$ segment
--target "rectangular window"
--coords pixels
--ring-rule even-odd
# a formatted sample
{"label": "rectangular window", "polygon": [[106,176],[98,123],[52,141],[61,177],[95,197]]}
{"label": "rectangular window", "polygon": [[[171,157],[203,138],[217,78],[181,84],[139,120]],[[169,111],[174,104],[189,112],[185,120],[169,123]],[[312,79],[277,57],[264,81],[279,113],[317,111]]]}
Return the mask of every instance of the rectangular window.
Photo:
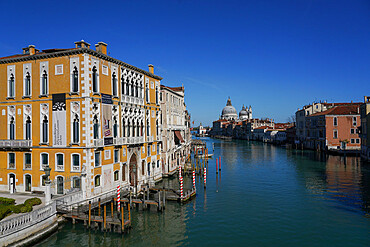
{"label": "rectangular window", "polygon": [[114,151],[114,162],[117,163],[119,162],[119,150],[117,149],[115,150]]}
{"label": "rectangular window", "polygon": [[8,156],[8,169],[13,169],[17,168],[15,166],[15,153],[9,153]]}
{"label": "rectangular window", "polygon": [[338,131],[336,130],[334,130],[333,134],[333,138],[336,139],[338,138]]}
{"label": "rectangular window", "polygon": [[357,117],[353,117],[353,126],[356,126],[357,124]]}
{"label": "rectangular window", "polygon": [[356,144],[359,144],[360,143],[360,139],[356,139]]}
{"label": "rectangular window", "polygon": [[119,177],[119,171],[115,171],[114,174],[114,181],[118,181]]}
{"label": "rectangular window", "polygon": [[64,158],[63,156],[65,155],[61,154],[56,154],[56,169],[59,170],[64,170]]}
{"label": "rectangular window", "polygon": [[147,156],[151,155],[150,154],[150,145],[148,145],[148,149]]}
{"label": "rectangular window", "polygon": [[46,153],[42,154],[41,155],[41,169],[44,169],[47,165],[48,167],[49,162],[48,161],[48,154],[44,154]]}
{"label": "rectangular window", "polygon": [[337,117],[334,117],[333,120],[333,125],[336,126],[338,125],[337,121]]}
{"label": "rectangular window", "polygon": [[355,139],[351,139],[351,144],[354,144],[355,143]]}
{"label": "rectangular window", "polygon": [[96,152],[95,155],[95,167],[100,166],[100,152]]}
{"label": "rectangular window", "polygon": [[62,75],[63,73],[63,64],[59,65],[55,65],[55,75]]}
{"label": "rectangular window", "polygon": [[79,142],[79,123],[78,119],[75,119],[73,122],[73,143],[78,144]]}
{"label": "rectangular window", "polygon": [[350,132],[351,134],[355,134],[355,129],[351,129]]}
{"label": "rectangular window", "polygon": [[75,171],[79,171],[80,165],[80,159],[79,154],[72,154],[72,170]]}
{"label": "rectangular window", "polygon": [[25,161],[24,163],[25,165],[25,169],[30,169],[32,168],[31,153],[25,153],[24,157]]}

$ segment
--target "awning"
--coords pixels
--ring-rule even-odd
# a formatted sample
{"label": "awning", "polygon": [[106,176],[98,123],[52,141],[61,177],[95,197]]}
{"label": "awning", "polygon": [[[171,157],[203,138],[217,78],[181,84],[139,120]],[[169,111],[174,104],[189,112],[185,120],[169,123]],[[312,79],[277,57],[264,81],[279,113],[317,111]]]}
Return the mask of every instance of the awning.
{"label": "awning", "polygon": [[178,130],[176,130],[174,131],[176,136],[180,141],[181,142],[185,142],[181,135],[180,131]]}

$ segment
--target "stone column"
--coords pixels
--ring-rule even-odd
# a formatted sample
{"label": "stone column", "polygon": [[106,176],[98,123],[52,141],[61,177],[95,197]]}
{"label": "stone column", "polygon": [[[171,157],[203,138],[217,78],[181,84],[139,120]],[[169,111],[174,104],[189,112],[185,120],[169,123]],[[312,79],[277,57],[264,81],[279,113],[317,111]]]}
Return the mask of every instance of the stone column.
{"label": "stone column", "polygon": [[87,196],[87,190],[86,186],[87,188],[86,179],[86,173],[82,174],[81,175],[81,183],[82,199],[85,200],[86,200]]}
{"label": "stone column", "polygon": [[51,203],[51,181],[48,179],[49,180],[45,181],[45,204],[47,205]]}

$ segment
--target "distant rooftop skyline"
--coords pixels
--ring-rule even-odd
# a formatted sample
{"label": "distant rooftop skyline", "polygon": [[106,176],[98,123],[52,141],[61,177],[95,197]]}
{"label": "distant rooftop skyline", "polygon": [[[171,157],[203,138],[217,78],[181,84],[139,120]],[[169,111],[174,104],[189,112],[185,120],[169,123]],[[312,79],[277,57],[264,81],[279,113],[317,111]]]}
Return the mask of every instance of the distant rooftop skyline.
{"label": "distant rooftop skyline", "polygon": [[37,49],[64,48],[74,47],[74,42],[82,39],[93,45],[100,41],[108,43],[108,55],[147,71],[149,63],[154,65],[154,73],[163,78],[162,84],[172,87],[179,87],[183,84],[185,88],[185,99],[188,109],[195,124],[211,125],[213,121],[218,119],[229,95],[234,106],[239,113],[243,105],[253,107],[253,117],[274,119],[278,122],[285,122],[299,108],[314,101],[325,100],[329,102],[363,102],[363,95],[370,95],[370,43],[370,2],[362,0],[347,1],[341,0],[283,1],[198,1],[194,0],[162,1],[125,1],[116,3],[96,1],[82,2],[68,1],[52,4],[48,1],[38,1],[31,4],[27,1],[4,1],[0,3],[0,12],[3,18],[2,32],[4,37],[0,41],[0,57],[23,53],[21,49],[33,43]]}

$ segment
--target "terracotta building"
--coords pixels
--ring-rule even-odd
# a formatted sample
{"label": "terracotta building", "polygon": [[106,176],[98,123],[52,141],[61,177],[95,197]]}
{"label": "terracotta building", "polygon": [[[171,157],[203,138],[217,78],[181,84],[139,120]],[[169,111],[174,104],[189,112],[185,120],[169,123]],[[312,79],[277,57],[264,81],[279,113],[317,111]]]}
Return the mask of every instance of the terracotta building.
{"label": "terracotta building", "polygon": [[309,115],[306,120],[306,143],[307,147],[312,149],[329,150],[355,151],[356,150],[360,150],[361,144],[360,138],[358,133],[358,129],[361,125],[359,109],[360,104],[356,103],[351,104],[346,104],[333,107],[328,110]]}

